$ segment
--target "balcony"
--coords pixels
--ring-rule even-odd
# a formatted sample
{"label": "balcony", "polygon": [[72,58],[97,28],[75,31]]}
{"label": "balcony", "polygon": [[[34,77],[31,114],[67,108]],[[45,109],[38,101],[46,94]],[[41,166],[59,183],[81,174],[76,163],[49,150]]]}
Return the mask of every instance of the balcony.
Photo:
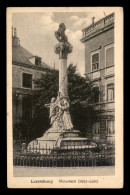
{"label": "balcony", "polygon": [[110,111],[111,111],[115,109],[115,101],[113,100],[114,101],[109,101],[101,102],[93,104],[95,111],[100,111],[98,110],[103,111],[107,111],[105,110]]}
{"label": "balcony", "polygon": [[107,67],[106,70],[106,75],[114,74],[114,67]]}
{"label": "balcony", "polygon": [[96,79],[100,78],[100,71],[99,70],[97,71],[92,73],[92,78],[93,80]]}
{"label": "balcony", "polygon": [[84,41],[97,33],[97,34],[101,32],[103,31],[101,30],[103,30],[110,27],[110,26],[114,26],[114,13],[113,13],[109,15],[96,22],[92,24],[86,28],[82,30],[82,37],[81,42],[85,42]]}
{"label": "balcony", "polygon": [[93,134],[93,140],[95,141],[99,141],[100,139],[100,135],[98,134]]}
{"label": "balcony", "polygon": [[113,77],[115,73],[114,70],[114,65],[110,65],[112,66],[107,66],[109,67],[106,66],[103,68],[93,71],[83,74],[87,76],[90,78],[90,79],[94,81],[101,78],[101,71],[104,70],[105,70],[105,73],[104,78]]}
{"label": "balcony", "polygon": [[114,110],[115,108],[115,104],[114,99],[113,101],[107,102],[106,103],[106,109],[109,110]]}
{"label": "balcony", "polygon": [[107,135],[107,141],[112,144],[115,143],[115,134],[110,134],[112,135]]}
{"label": "balcony", "polygon": [[114,76],[114,65],[108,67],[106,67],[105,72],[105,76],[106,78],[112,76]]}
{"label": "balcony", "polygon": [[20,88],[13,88],[13,91],[17,93],[15,94],[28,95],[32,95],[33,94],[33,90],[32,89]]}

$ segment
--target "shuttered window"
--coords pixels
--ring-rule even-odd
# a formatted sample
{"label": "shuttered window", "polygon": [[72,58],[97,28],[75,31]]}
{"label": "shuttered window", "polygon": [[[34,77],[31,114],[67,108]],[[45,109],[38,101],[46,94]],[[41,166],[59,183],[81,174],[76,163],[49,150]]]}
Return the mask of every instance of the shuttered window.
{"label": "shuttered window", "polygon": [[93,99],[94,103],[98,103],[99,101],[99,94],[100,96],[99,87],[97,86],[93,88]]}
{"label": "shuttered window", "polygon": [[106,66],[109,66],[114,65],[114,47],[110,47],[112,48],[108,48],[106,51]]}
{"label": "shuttered window", "polygon": [[96,53],[92,55],[92,71],[99,69],[99,53]]}
{"label": "shuttered window", "polygon": [[24,73],[23,74],[23,87],[28,88],[32,88],[32,74]]}
{"label": "shuttered window", "polygon": [[99,134],[100,132],[100,122],[95,122],[92,126],[93,134]]}
{"label": "shuttered window", "polygon": [[108,84],[107,87],[107,101],[113,101],[114,99],[114,84],[112,83],[113,84]]}
{"label": "shuttered window", "polygon": [[107,120],[107,133],[110,134],[114,134],[115,132],[115,121],[111,120]]}

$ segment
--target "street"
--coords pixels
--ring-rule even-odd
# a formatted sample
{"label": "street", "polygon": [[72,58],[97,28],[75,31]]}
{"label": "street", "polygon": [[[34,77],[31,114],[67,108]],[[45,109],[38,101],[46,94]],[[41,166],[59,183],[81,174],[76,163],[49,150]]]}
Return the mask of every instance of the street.
{"label": "street", "polygon": [[13,173],[15,178],[16,177],[47,177],[70,176],[111,176],[115,174],[115,167],[113,166],[107,166],[89,167],[26,167],[14,166]]}

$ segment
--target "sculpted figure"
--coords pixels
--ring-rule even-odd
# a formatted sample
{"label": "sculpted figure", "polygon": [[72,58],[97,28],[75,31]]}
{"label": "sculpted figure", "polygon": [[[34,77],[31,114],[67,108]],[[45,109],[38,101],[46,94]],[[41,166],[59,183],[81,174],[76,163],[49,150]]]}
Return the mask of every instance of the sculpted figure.
{"label": "sculpted figure", "polygon": [[56,127],[57,126],[56,121],[56,115],[58,110],[58,106],[56,100],[57,99],[53,97],[51,100],[51,103],[49,104],[45,104],[45,107],[50,108],[50,117],[49,115],[50,120],[50,124],[54,127]]}
{"label": "sculpted figure", "polygon": [[70,105],[69,107],[69,101],[67,97],[65,96],[63,96],[63,98],[59,103],[58,105],[60,109],[60,113],[62,114],[60,114],[62,118],[63,124],[63,129],[66,130],[72,130],[73,128],[72,121],[71,123],[71,118],[69,110]]}
{"label": "sculpted figure", "polygon": [[59,26],[59,28],[56,32],[55,30],[55,35],[56,39],[60,42],[68,42],[68,39],[66,35],[65,34],[66,27],[65,27],[64,23],[61,23]]}
{"label": "sculpted figure", "polygon": [[62,119],[60,115],[59,108],[58,104],[59,102],[60,93],[58,93],[57,99],[53,97],[52,96],[51,103],[43,105],[46,107],[50,109],[50,114],[49,119],[50,117],[50,123],[53,128],[59,128],[63,129],[63,124]]}
{"label": "sculpted figure", "polygon": [[45,107],[50,108],[50,122],[51,120],[50,124],[51,124],[53,128],[57,128],[63,130],[72,130],[73,128],[72,121],[71,123],[71,118],[69,110],[69,102],[68,97],[64,95],[60,96],[60,93],[58,93],[57,99],[53,97],[50,104],[45,104]]}

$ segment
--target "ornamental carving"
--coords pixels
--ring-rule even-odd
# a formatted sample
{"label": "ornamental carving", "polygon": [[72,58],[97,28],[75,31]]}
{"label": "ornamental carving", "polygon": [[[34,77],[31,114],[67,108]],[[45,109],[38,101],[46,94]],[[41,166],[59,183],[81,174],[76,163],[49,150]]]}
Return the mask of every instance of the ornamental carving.
{"label": "ornamental carving", "polygon": [[69,42],[63,43],[65,42],[60,42],[62,43],[57,44],[54,49],[56,54],[59,54],[59,59],[67,59],[68,54],[72,52],[72,46]]}
{"label": "ornamental carving", "polygon": [[54,49],[56,54],[59,54],[59,59],[67,59],[67,55],[72,52],[72,46],[68,41],[68,39],[66,35],[65,34],[66,27],[65,27],[64,23],[62,23],[59,25],[59,29],[55,32],[55,36],[56,38],[59,42],[55,47]]}

